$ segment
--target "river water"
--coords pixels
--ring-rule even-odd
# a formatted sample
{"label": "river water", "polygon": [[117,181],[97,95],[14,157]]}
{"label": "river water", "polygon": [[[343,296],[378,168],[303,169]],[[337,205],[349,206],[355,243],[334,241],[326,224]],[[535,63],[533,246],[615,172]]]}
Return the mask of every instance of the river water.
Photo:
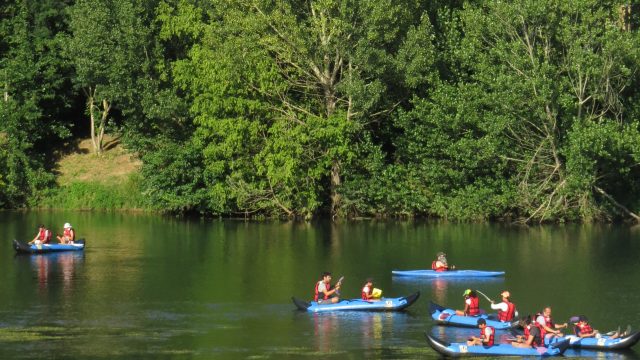
{"label": "river water", "polygon": [[[622,225],[581,225],[517,227],[503,225],[365,221],[337,223],[252,222],[225,220],[189,220],[151,215],[89,212],[0,212],[0,226],[4,239],[0,248],[0,359],[296,359],[300,358],[371,359],[410,359],[439,357],[423,340],[426,331],[450,340],[463,339],[478,330],[434,327],[428,312],[429,300],[461,309],[464,289],[475,288],[496,299],[500,291],[508,288],[521,314],[535,312],[550,304],[557,323],[580,313],[588,316],[595,328],[606,332],[620,325],[640,328],[640,230]],[[321,271],[333,271],[334,277],[345,276],[342,292],[344,297],[358,297],[365,278],[371,276],[387,296],[403,296],[420,290],[422,298],[404,312],[310,314],[294,310],[291,295],[309,300]],[[38,223],[44,223],[61,233],[63,223],[71,222],[80,237],[88,239],[85,252],[16,256],[11,246],[12,239],[29,240],[35,235]],[[506,277],[489,280],[406,280],[391,276],[391,270],[428,268],[437,251],[446,251],[450,262],[461,268],[507,271]],[[610,353],[568,351],[568,357],[638,358],[636,352]]]}

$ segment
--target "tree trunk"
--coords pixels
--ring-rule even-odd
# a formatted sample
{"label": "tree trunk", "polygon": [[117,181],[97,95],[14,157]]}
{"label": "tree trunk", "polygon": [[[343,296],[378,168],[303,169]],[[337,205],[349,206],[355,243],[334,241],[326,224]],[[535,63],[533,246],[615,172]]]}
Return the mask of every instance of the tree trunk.
{"label": "tree trunk", "polygon": [[332,160],[331,175],[331,182],[330,186],[331,194],[331,212],[332,218],[336,218],[341,201],[341,196],[338,190],[339,186],[341,185],[340,164],[337,159]]}
{"label": "tree trunk", "polygon": [[[89,88],[87,95],[88,97],[87,104],[90,116],[90,131],[92,146],[96,155],[101,155],[103,151],[103,141],[104,133],[111,105],[109,103],[107,99],[103,99],[101,103],[103,109],[101,109],[95,104],[96,88]],[[96,111],[101,111],[100,119],[98,124],[96,124]]]}
{"label": "tree trunk", "polygon": [[101,146],[96,142],[95,123],[95,116],[94,111],[95,107],[96,107],[94,103],[95,89],[93,90],[89,87],[87,103],[90,117],[90,129],[91,141],[95,154],[99,155],[101,152]]}
{"label": "tree trunk", "polygon": [[99,148],[99,153],[102,153],[103,149],[102,145],[103,143],[103,139],[104,135],[105,127],[110,109],[110,105],[106,99],[102,99],[102,115],[100,121],[99,129],[97,137],[97,141]]}
{"label": "tree trunk", "polygon": [[4,92],[3,96],[4,100],[4,102],[8,102],[9,99],[9,95],[8,90],[9,86],[8,84],[6,70],[5,71],[5,77]]}

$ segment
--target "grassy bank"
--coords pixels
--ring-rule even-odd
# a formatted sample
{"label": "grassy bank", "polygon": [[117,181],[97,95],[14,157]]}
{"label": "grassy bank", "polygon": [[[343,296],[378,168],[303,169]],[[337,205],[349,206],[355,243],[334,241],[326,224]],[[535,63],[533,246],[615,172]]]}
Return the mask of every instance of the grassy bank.
{"label": "grassy bank", "polygon": [[88,210],[145,210],[149,209],[142,194],[140,169],[141,163],[134,154],[129,152],[114,138],[107,138],[105,142],[105,151],[99,157],[92,152],[90,139],[79,141],[69,153],[62,155],[54,168],[57,174],[57,186],[40,194],[35,202],[35,207],[46,209]]}
{"label": "grassy bank", "polygon": [[127,180],[121,183],[109,184],[105,184],[97,182],[74,182],[50,189],[38,199],[36,207],[40,208],[49,209],[90,210],[143,210],[147,209],[145,202],[140,190],[140,176],[137,174],[132,174]]}

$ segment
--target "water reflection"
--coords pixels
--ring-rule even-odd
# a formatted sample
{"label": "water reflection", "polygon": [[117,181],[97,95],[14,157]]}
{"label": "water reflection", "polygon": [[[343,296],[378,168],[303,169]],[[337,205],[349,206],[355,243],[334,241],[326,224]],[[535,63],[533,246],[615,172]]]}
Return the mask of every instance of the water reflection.
{"label": "water reflection", "polygon": [[[383,348],[385,343],[391,338],[400,334],[398,330],[406,326],[408,320],[409,314],[402,312],[374,312],[347,311],[343,312],[323,313],[308,314],[313,324],[313,333],[314,349],[319,352],[327,351],[328,349],[345,348],[345,340],[358,341],[362,348],[376,349]],[[344,333],[349,333],[350,337],[344,337]]]}
{"label": "water reflection", "polygon": [[32,271],[35,273],[38,281],[38,287],[41,293],[47,291],[50,286],[54,286],[57,288],[59,283],[62,283],[62,291],[63,297],[67,299],[71,297],[75,278],[78,267],[84,262],[84,253],[80,251],[68,252],[31,255],[29,256]]}
{"label": "water reflection", "polygon": [[337,334],[338,326],[338,319],[336,313],[323,313],[325,314],[313,313],[314,336],[315,350],[320,352],[328,349],[332,349],[332,337]]}

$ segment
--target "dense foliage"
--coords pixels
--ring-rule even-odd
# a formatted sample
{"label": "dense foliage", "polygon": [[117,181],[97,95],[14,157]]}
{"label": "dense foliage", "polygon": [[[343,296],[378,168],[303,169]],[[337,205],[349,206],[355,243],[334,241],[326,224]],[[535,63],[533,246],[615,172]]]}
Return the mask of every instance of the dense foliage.
{"label": "dense foliage", "polygon": [[550,0],[482,1],[350,0],[104,0],[48,1],[2,0],[0,26],[0,207],[26,207],[35,197],[51,193],[53,140],[92,135],[99,153],[102,131],[118,132],[143,160],[142,178],[136,185],[153,207],[167,212],[191,212],[228,216],[308,218],[324,215],[336,217],[401,217],[428,216],[466,220],[509,219],[526,222],[611,220],[637,217],[640,207],[640,66],[639,7],[622,1],[559,2]]}

